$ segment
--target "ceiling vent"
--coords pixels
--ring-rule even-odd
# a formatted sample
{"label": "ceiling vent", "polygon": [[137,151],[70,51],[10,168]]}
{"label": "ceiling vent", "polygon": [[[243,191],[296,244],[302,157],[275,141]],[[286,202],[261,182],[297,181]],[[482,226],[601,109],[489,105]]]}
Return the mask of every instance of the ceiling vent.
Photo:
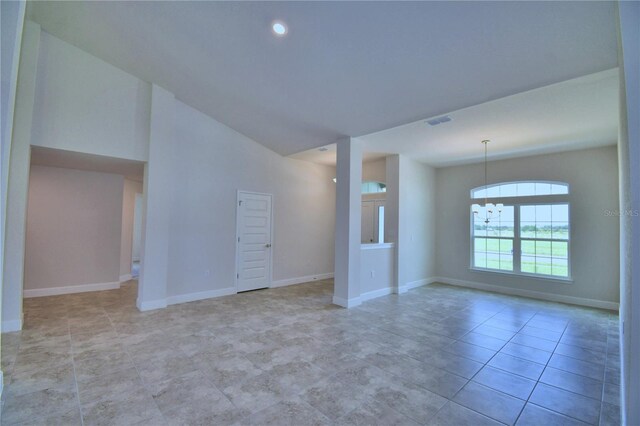
{"label": "ceiling vent", "polygon": [[434,126],[444,123],[452,121],[452,120],[449,116],[445,115],[445,116],[438,117],[430,120],[428,120],[425,122],[431,126]]}

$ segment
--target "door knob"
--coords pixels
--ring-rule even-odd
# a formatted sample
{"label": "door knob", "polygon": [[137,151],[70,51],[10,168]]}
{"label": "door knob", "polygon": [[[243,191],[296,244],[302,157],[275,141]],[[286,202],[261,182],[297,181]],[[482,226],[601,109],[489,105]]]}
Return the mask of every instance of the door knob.
{"label": "door knob", "polygon": [[265,247],[270,248],[271,246],[271,244],[266,244]]}

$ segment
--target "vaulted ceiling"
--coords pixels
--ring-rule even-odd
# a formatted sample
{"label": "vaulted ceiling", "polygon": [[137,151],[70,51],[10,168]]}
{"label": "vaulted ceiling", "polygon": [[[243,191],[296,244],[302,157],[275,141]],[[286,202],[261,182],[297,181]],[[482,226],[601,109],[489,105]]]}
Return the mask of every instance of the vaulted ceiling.
{"label": "vaulted ceiling", "polygon": [[[181,100],[277,152],[287,155],[334,142],[340,136],[360,136],[489,101],[617,66],[615,2],[167,2],[29,2],[27,15],[46,31],[134,75],[170,90]],[[275,38],[270,29],[274,19],[284,20],[290,30],[286,37]]]}

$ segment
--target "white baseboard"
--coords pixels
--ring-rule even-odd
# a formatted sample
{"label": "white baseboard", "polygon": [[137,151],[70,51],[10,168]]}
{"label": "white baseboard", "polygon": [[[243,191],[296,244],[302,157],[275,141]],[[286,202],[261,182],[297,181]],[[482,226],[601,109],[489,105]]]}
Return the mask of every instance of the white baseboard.
{"label": "white baseboard", "polygon": [[273,288],[286,286],[316,281],[318,280],[329,279],[334,277],[334,273],[323,273],[325,274],[312,275],[293,278],[274,281],[272,281],[270,288]]}
{"label": "white baseboard", "polygon": [[522,289],[493,285],[470,281],[454,279],[443,277],[434,277],[434,282],[475,289],[510,295],[526,297],[536,299],[597,308],[611,310],[619,310],[619,304],[614,302],[596,300],[548,293]]}
{"label": "white baseboard", "polygon": [[136,304],[137,308],[141,311],[147,311],[165,308],[167,307],[167,303],[166,299],[161,299],[149,301],[141,301],[137,298]]}
{"label": "white baseboard", "polygon": [[171,305],[195,301],[212,298],[236,294],[237,292],[235,287],[231,287],[227,288],[207,291],[184,294],[175,296],[171,296],[167,298],[167,305]]}
{"label": "white baseboard", "polygon": [[350,299],[346,299],[335,296],[333,296],[333,304],[335,304],[346,308],[350,308],[358,306],[362,303],[362,301],[361,297],[355,297]]}
{"label": "white baseboard", "polygon": [[426,278],[419,280],[407,283],[405,286],[408,290],[415,288],[420,287],[434,283],[437,280],[433,277],[428,277],[430,278]]}
{"label": "white baseboard", "polygon": [[393,293],[393,288],[391,287],[386,287],[388,288],[384,288],[367,292],[361,294],[360,297],[361,301],[365,301],[388,295]]}
{"label": "white baseboard", "polygon": [[126,274],[124,275],[120,275],[119,279],[120,283],[123,283],[128,281],[132,279],[132,275],[130,274]]}
{"label": "white baseboard", "polygon": [[27,298],[44,297],[48,296],[68,294],[88,292],[108,290],[116,289],[120,288],[120,282],[108,282],[104,283],[98,283],[77,285],[58,287],[53,287],[37,289],[25,289],[23,293],[24,297]]}
{"label": "white baseboard", "polygon": [[9,321],[2,321],[1,328],[1,332],[3,333],[19,331],[22,329],[22,321],[20,320],[11,320]]}
{"label": "white baseboard", "polygon": [[400,294],[404,293],[409,290],[415,288],[431,284],[437,281],[435,277],[428,277],[430,278],[426,278],[419,280],[413,281],[405,284],[405,285],[400,286],[396,289],[395,293]]}

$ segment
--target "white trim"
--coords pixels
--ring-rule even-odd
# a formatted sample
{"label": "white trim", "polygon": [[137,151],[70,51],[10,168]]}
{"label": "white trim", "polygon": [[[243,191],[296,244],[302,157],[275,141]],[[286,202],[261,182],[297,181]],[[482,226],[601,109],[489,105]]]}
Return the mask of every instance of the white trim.
{"label": "white trim", "polygon": [[2,333],[19,331],[22,329],[22,321],[20,320],[10,320],[8,321],[2,321],[1,327],[1,331]]}
{"label": "white trim", "polygon": [[48,296],[68,294],[88,292],[108,290],[111,290],[120,288],[120,282],[107,282],[105,283],[98,283],[77,285],[58,287],[52,287],[37,289],[24,289],[24,298],[44,297]]}
{"label": "white trim", "polygon": [[570,284],[575,281],[571,277],[564,277],[531,273],[514,272],[510,271],[495,269],[470,267],[469,271],[475,272],[486,273],[494,273],[502,275],[510,275],[514,276],[530,278],[539,280],[543,280],[556,282],[562,284]]}
{"label": "white trim", "polygon": [[0,398],[2,397],[3,387],[3,373],[0,369]]}
{"label": "white trim", "polygon": [[142,312],[147,311],[166,308],[167,307],[167,303],[166,299],[161,299],[149,301],[140,301],[140,299],[137,299],[136,304],[137,308]]}
{"label": "white trim", "polygon": [[190,302],[206,299],[236,294],[237,292],[235,287],[228,287],[228,288],[205,291],[201,292],[197,292],[172,296],[167,297],[166,302],[167,305],[171,305]]}
{"label": "white trim", "polygon": [[415,288],[431,284],[437,281],[437,278],[433,277],[428,277],[430,278],[425,278],[423,279],[410,282],[398,287],[395,292],[396,294],[400,294],[404,293],[409,290]]}
{"label": "white trim", "polygon": [[328,273],[313,275],[298,277],[273,281],[272,282],[270,288],[274,288],[305,283],[311,282],[319,280],[329,279],[334,277],[334,273]]}
{"label": "white trim", "polygon": [[358,306],[362,303],[361,297],[355,297],[347,300],[347,299],[342,298],[335,296],[333,296],[333,304],[343,307],[348,308],[350,308]]}
{"label": "white trim", "polygon": [[619,304],[614,302],[605,301],[555,294],[529,290],[493,285],[470,281],[454,279],[443,277],[434,277],[434,282],[442,283],[457,286],[482,290],[494,292],[503,294],[519,296],[542,300],[565,303],[570,304],[597,308],[617,311],[619,308]]}
{"label": "white trim", "polygon": [[426,278],[419,280],[414,281],[407,283],[404,287],[408,290],[419,287],[431,284],[435,282],[436,282],[436,278],[432,277],[428,277],[430,278]]}
{"label": "white trim", "polygon": [[123,283],[133,279],[132,275],[130,274],[123,274],[125,275],[120,275],[119,279],[120,283]]}
{"label": "white trim", "polygon": [[365,244],[361,244],[361,249],[364,250],[385,249],[393,248],[394,247],[394,243],[369,243]]}
{"label": "white trim", "polygon": [[360,297],[361,301],[365,301],[369,300],[388,295],[393,293],[393,289],[390,285],[389,287],[384,288],[367,292],[361,294]]}

